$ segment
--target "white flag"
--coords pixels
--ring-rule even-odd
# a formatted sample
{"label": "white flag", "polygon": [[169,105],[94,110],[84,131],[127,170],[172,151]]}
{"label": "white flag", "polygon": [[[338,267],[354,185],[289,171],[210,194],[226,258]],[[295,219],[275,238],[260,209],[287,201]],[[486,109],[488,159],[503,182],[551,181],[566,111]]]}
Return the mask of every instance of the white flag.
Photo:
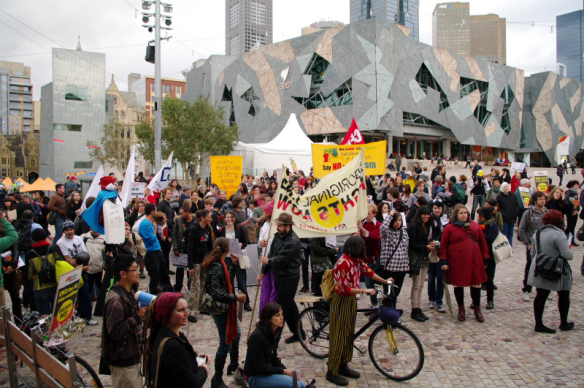
{"label": "white flag", "polygon": [[104,169],[103,166],[100,166],[96,173],[88,191],[85,193],[83,202],[81,207],[81,211],[84,211],[86,208],[86,202],[87,198],[92,197],[97,197],[97,196],[101,190],[100,183],[101,178],[105,175]]}
{"label": "white flag", "polygon": [[135,166],[135,146],[131,146],[131,154],[128,163],[123,183],[123,187],[120,196],[124,209],[130,201],[132,184],[134,182]]}
{"label": "white flag", "polygon": [[154,177],[149,184],[148,187],[152,192],[156,190],[161,190],[167,187],[169,183],[169,178],[172,166],[173,152],[172,152],[167,160],[160,170]]}

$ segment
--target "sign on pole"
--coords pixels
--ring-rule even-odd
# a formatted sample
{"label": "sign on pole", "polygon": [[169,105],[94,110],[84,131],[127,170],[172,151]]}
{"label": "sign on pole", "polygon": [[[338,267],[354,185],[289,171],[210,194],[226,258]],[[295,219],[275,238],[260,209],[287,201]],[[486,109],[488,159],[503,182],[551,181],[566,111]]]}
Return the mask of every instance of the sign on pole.
{"label": "sign on pole", "polygon": [[381,175],[385,174],[385,166],[387,151],[387,141],[381,141],[359,145],[350,145],[346,146],[340,145],[334,145],[312,144],[312,151],[314,171],[315,178],[321,178],[334,171],[339,170],[360,154],[361,149],[365,150],[364,161],[366,175]]}
{"label": "sign on pole", "polygon": [[75,304],[80,286],[81,275],[83,267],[80,266],[61,275],[58,283],[52,316],[53,316],[50,328],[50,332],[54,330],[70,321],[72,317],[75,308]]}
{"label": "sign on pole", "polygon": [[536,190],[541,191],[545,193],[549,193],[549,181],[548,176],[546,171],[536,171],[535,173],[534,171],[535,178],[535,182]]}
{"label": "sign on pole", "polygon": [[511,169],[513,171],[523,172],[525,168],[525,163],[517,162],[512,162]]}
{"label": "sign on pole", "polygon": [[211,174],[212,181],[218,185],[220,189],[225,190],[228,198],[232,194],[237,193],[241,179],[243,164],[243,156],[210,156]]}

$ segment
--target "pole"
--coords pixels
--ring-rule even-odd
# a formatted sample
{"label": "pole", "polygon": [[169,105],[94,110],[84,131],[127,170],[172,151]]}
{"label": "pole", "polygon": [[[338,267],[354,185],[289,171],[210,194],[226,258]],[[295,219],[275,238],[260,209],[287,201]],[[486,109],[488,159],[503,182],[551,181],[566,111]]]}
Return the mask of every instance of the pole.
{"label": "pole", "polygon": [[161,75],[161,59],[160,18],[160,0],[155,0],[155,98],[153,99],[155,104],[155,170],[159,171],[161,167],[161,110],[162,106]]}

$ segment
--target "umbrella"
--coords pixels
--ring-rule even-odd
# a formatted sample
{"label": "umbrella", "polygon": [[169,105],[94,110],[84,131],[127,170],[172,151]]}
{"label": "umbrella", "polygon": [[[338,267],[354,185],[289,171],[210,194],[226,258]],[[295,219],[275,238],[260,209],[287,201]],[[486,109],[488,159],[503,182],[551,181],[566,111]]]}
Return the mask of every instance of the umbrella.
{"label": "umbrella", "polygon": [[12,180],[8,177],[6,177],[3,182],[4,184],[7,188],[11,186],[13,184]]}
{"label": "umbrella", "polygon": [[44,191],[54,191],[54,186],[53,186],[46,182],[41,178],[39,178],[32,184],[27,186],[20,189],[21,192],[25,192]]}
{"label": "umbrella", "polygon": [[445,278],[443,280],[445,296],[446,302],[451,314],[452,319],[454,316],[454,310],[453,310],[451,298],[448,286],[448,284]]}

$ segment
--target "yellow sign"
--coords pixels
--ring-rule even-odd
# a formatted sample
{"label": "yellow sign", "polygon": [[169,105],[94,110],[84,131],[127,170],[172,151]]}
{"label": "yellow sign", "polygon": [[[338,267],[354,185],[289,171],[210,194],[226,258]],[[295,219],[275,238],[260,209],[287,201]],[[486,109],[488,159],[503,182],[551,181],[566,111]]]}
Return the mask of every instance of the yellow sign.
{"label": "yellow sign", "polygon": [[521,197],[525,208],[529,207],[530,203],[530,197],[531,199],[530,193],[528,188],[521,187],[519,188]]}
{"label": "yellow sign", "polygon": [[232,194],[236,193],[241,182],[243,163],[243,156],[211,156],[210,158],[212,182],[218,185],[220,190],[225,190],[227,194],[227,199]]}
{"label": "yellow sign", "polygon": [[536,190],[541,191],[545,193],[549,193],[549,181],[548,176],[546,171],[537,171],[534,173],[535,177],[535,182]]}
{"label": "yellow sign", "polygon": [[334,145],[312,144],[312,151],[314,171],[315,178],[321,178],[333,171],[339,170],[360,154],[362,148],[365,152],[365,169],[366,175],[381,175],[385,174],[385,168],[387,149],[387,141],[382,141],[365,144],[351,145]]}

